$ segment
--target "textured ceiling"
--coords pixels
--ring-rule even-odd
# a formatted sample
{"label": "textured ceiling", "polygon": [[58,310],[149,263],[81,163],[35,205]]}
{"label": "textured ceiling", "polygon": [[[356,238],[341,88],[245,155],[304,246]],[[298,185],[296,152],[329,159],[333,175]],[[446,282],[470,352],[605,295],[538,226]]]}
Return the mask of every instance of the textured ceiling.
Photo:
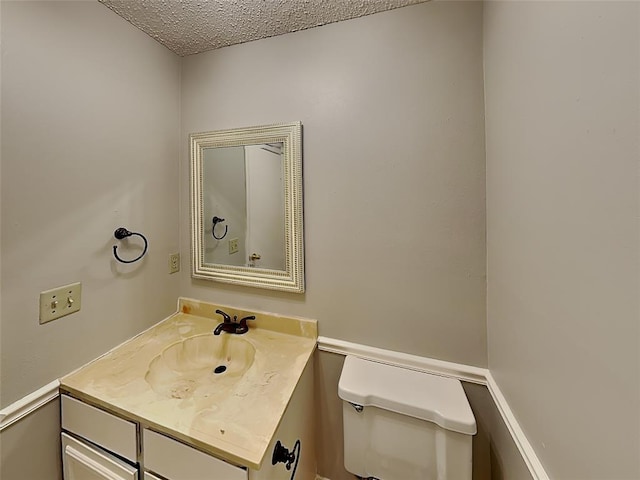
{"label": "textured ceiling", "polygon": [[98,0],[103,4],[180,56],[185,56],[231,45],[302,30],[334,22],[350,19],[425,1],[421,0]]}

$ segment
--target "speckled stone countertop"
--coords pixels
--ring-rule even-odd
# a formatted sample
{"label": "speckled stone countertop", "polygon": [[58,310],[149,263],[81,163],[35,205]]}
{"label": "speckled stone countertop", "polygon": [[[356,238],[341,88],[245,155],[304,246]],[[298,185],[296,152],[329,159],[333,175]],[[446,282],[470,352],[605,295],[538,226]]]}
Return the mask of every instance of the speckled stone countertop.
{"label": "speckled stone countertop", "polygon": [[[301,375],[316,346],[317,336],[317,322],[248,311],[181,298],[178,303],[178,312],[88,364],[61,379],[61,391],[134,421],[238,465],[259,469],[285,410]],[[171,361],[181,357],[166,352],[176,352],[175,345],[190,337],[209,334],[221,322],[221,316],[214,313],[218,307],[232,316],[256,315],[256,320],[249,322],[250,330],[244,335],[221,334],[218,338],[221,342],[247,347],[245,341],[256,347],[251,366],[243,374],[220,376],[220,381],[189,376],[171,369]],[[229,353],[229,357],[247,356],[248,347]],[[160,368],[158,362],[170,362]]]}

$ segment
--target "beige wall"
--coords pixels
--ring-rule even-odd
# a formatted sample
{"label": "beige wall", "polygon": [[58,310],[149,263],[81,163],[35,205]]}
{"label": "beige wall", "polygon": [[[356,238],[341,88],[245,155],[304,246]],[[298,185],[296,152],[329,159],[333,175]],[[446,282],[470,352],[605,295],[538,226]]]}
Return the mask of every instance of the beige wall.
{"label": "beige wall", "polygon": [[552,479],[640,479],[640,415],[639,228],[638,170],[640,126],[640,4],[635,2],[488,2],[485,6],[485,82],[486,94],[489,366],[504,395]]}
{"label": "beige wall", "polygon": [[[179,111],[179,58],[96,2],[1,2],[2,79],[1,140],[1,289],[0,345],[1,351],[0,408],[11,403],[99,355],[175,310],[178,277],[167,275],[167,253],[178,250],[178,198],[177,191]],[[1,432],[1,479],[6,480],[30,479],[53,480],[61,477],[58,402],[52,402]],[[81,312],[41,326],[38,322],[39,291],[77,281],[83,284]],[[149,253],[141,264],[126,268],[112,261],[113,230],[121,225],[145,233],[150,241]]]}
{"label": "beige wall", "polygon": [[[169,276],[167,254],[178,249],[178,199],[177,192],[180,59],[97,2],[2,2],[2,91],[1,278],[2,406],[9,404],[97,356],[175,310],[178,275]],[[78,281],[83,284],[81,312],[39,326],[39,291]],[[131,266],[117,264],[112,256],[113,232],[119,225],[145,234],[151,244],[145,260]],[[123,258],[129,254],[123,246],[119,251]]]}
{"label": "beige wall", "polygon": [[[640,82],[640,6],[636,3],[590,2],[487,2],[484,16],[480,2],[430,2],[359,19],[188,57],[182,61],[96,2],[1,2],[2,73],[1,272],[1,407],[6,405],[103,352],[172,312],[177,294],[318,319],[322,335],[476,366],[487,366],[487,327],[485,323],[484,104],[486,100],[489,367],[552,479],[639,478],[640,379],[638,181]],[[184,260],[189,259],[188,212],[188,136],[190,132],[295,120],[304,123],[304,151],[307,294],[295,295],[191,280],[186,260],[180,275],[167,275],[167,254],[180,248]],[[484,387],[465,386],[483,436],[474,447],[490,464],[476,465],[476,478],[526,478],[528,474]],[[342,357],[320,353],[315,381],[320,403],[319,472],[335,480],[345,475],[339,450],[342,426],[336,388]],[[28,458],[39,429],[57,437],[56,402],[2,432],[2,479],[13,480],[15,459]],[[39,327],[36,301],[39,291],[74,281],[84,282],[82,312]],[[120,224],[147,234],[152,247],[143,265],[124,267],[111,261],[112,232]],[[59,478],[58,441],[38,452],[52,479]]]}
{"label": "beige wall", "polygon": [[60,434],[60,410],[59,401],[55,400],[48,403],[33,413],[3,430],[0,436],[2,440],[2,449],[0,449],[0,479],[5,480],[58,480],[62,478]]}
{"label": "beige wall", "polygon": [[182,172],[181,243],[183,259],[189,256],[188,134],[192,132],[301,120],[304,127],[304,167],[306,295],[286,294],[191,279],[187,267],[182,272],[181,293],[195,298],[318,319],[321,335],[478,366],[486,366],[485,284],[484,145],[482,55],[482,4],[477,2],[431,2],[183,58],[182,88]]}
{"label": "beige wall", "polygon": [[[4,407],[97,356],[175,310],[177,277],[167,275],[167,253],[178,250],[177,172],[179,109],[179,58],[96,2],[1,2],[2,77],[1,200],[1,295],[0,340],[1,353],[0,406]],[[53,402],[1,432],[2,480],[30,478],[44,480],[60,478],[59,416],[57,402]],[[38,322],[39,291],[77,281],[83,282],[82,311],[41,326]],[[117,266],[111,256],[114,229],[123,226],[145,233],[150,241],[149,253],[143,263],[130,267]]]}

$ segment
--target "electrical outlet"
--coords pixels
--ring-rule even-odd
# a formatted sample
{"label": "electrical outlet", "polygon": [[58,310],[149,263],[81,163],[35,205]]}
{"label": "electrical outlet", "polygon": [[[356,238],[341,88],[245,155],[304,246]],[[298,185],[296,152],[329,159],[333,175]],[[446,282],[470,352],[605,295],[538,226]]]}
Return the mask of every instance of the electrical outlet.
{"label": "electrical outlet", "polygon": [[81,283],[76,283],[41,292],[40,295],[40,325],[56,319],[79,311],[81,306]]}
{"label": "electrical outlet", "polygon": [[174,273],[179,272],[180,268],[180,255],[179,253],[169,254],[169,272],[170,274]]}
{"label": "electrical outlet", "polygon": [[238,244],[238,238],[233,238],[235,239],[230,239],[228,243],[229,245],[229,254],[237,253],[239,249]]}

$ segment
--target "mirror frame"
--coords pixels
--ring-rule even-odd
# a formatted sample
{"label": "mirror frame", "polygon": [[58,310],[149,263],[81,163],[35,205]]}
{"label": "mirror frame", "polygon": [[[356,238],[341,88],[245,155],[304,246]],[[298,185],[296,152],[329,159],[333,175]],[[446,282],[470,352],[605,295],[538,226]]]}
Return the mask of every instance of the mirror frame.
{"label": "mirror frame", "polygon": [[[300,293],[305,291],[304,276],[303,207],[302,172],[302,122],[268,125],[190,134],[191,238],[192,278],[202,279],[247,286]],[[207,148],[241,146],[283,142],[283,180],[285,213],[285,270],[277,270],[209,263],[204,263],[203,174],[203,151]]]}

